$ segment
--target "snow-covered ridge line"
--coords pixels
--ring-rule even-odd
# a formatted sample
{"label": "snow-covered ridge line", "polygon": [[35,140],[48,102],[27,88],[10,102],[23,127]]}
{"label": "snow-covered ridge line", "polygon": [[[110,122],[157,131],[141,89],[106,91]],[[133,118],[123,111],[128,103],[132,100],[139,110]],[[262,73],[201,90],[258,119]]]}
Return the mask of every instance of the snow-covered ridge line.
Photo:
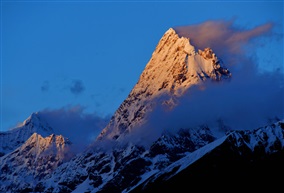
{"label": "snow-covered ridge line", "polygon": [[[229,137],[232,138],[232,142],[238,147],[240,147],[244,145],[250,148],[251,151],[254,151],[258,146],[262,145],[267,153],[272,152],[276,149],[283,148],[284,146],[284,119],[282,120],[267,126],[261,127],[252,131],[244,131],[246,130],[236,131],[230,133]],[[248,136],[246,137],[243,136]]]}
{"label": "snow-covered ridge line", "polygon": [[[145,185],[150,182],[150,183],[155,181],[158,178],[163,175],[168,173],[172,175],[167,176],[166,180],[172,177],[193,163],[204,156],[204,155],[212,150],[221,144],[226,140],[227,136],[224,136],[198,149],[193,152],[188,152],[184,157],[173,163],[168,166],[161,171],[158,170],[154,171],[150,171],[149,174],[143,174],[148,177],[147,178],[143,178],[134,186],[129,190],[126,192],[130,192],[138,186],[142,184],[146,181],[147,181]],[[177,170],[175,169],[178,168]]]}
{"label": "snow-covered ridge line", "polygon": [[[273,153],[275,150],[271,147],[279,140],[282,149],[284,146],[284,119],[274,124],[257,129],[253,130],[241,131],[232,131],[227,135],[216,140],[210,143],[191,153],[188,153],[188,155],[172,164],[166,168],[158,175],[161,175],[166,172],[169,172],[173,170],[173,168],[180,167],[173,175],[174,175],[184,169],[197,160],[215,148],[220,145],[226,140],[231,137],[235,138],[237,142],[244,141],[248,138],[248,141],[243,143],[252,149],[250,150],[254,151],[254,148],[262,144],[265,146],[266,153]],[[241,144],[237,143],[236,146],[241,146]]]}
{"label": "snow-covered ridge line", "polygon": [[[157,182],[161,185],[161,181],[165,182],[188,168],[194,163],[205,156],[206,154],[210,155],[210,152],[214,150],[215,152],[211,155],[216,157],[216,152],[221,153],[223,148],[224,151],[229,146],[230,150],[242,157],[242,159],[249,159],[248,163],[249,162],[253,161],[255,155],[256,160],[260,160],[258,156],[262,157],[267,156],[283,151],[284,147],[283,143],[284,141],[284,120],[282,120],[273,124],[256,129],[252,130],[242,130],[228,131],[226,135],[192,152],[187,152],[185,156],[178,160],[173,163],[167,167],[160,171],[152,171],[145,173],[140,181],[134,186],[130,190],[126,190],[123,192],[136,192],[141,189],[150,187]],[[226,154],[220,154],[219,157],[226,157]],[[244,157],[248,154],[248,158]],[[259,151],[263,153],[259,154]],[[249,152],[246,151],[249,149]]]}

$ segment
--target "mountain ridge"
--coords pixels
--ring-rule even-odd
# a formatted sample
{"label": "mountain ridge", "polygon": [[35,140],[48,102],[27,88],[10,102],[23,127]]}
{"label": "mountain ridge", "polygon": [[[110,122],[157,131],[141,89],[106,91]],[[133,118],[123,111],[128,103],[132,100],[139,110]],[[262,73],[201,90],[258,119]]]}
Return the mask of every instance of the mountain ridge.
{"label": "mountain ridge", "polygon": [[[249,188],[253,188],[256,190],[276,190],[280,188],[280,179],[278,174],[282,173],[284,170],[283,164],[284,156],[284,119],[273,124],[252,130],[236,131],[231,131],[226,135],[203,147],[175,162],[162,171],[158,172],[150,177],[144,182],[130,191],[131,193],[142,192],[169,191],[173,191],[179,188],[183,189],[187,187],[198,188],[201,190],[208,190],[208,187],[204,187],[200,186],[200,182],[206,183],[214,188],[220,188],[219,183],[235,186],[236,190],[241,190]],[[205,155],[196,157],[199,158],[194,161],[195,156],[191,154],[199,154],[199,152]],[[185,176],[190,184],[184,184],[183,180]],[[268,137],[272,140],[264,140],[264,137]],[[271,146],[265,142],[270,141]],[[231,155],[226,157],[226,153]],[[263,183],[260,187],[258,183]]]}
{"label": "mountain ridge", "polygon": [[[196,126],[189,125],[178,127],[171,126],[167,129],[161,128],[161,123],[149,128],[149,135],[160,134],[146,145],[136,140],[148,140],[147,136],[141,136],[146,130],[140,126],[147,122],[150,115],[159,105],[163,105],[170,111],[180,104],[178,102],[187,90],[194,86],[204,89],[204,82],[213,81],[218,83],[228,80],[232,77],[231,73],[218,58],[211,48],[196,51],[195,47],[190,44],[190,38],[180,37],[173,28],[169,28],[160,40],[135,86],[114,114],[109,123],[102,131],[94,142],[87,148],[75,155],[70,151],[72,143],[63,136],[55,135],[51,127],[35,114],[31,115],[16,131],[26,132],[23,136],[29,136],[26,140],[19,143],[10,145],[11,149],[0,157],[0,191],[8,193],[20,192],[71,193],[81,192],[96,193],[125,193],[167,191],[173,192],[181,188],[186,190],[190,187],[203,188],[208,186],[200,187],[200,183],[209,184],[213,181],[216,187],[220,185],[220,180],[230,185],[237,185],[243,188],[246,180],[256,177],[260,180],[268,174],[273,175],[278,166],[279,171],[284,171],[282,162],[284,155],[284,120],[279,120],[275,123],[258,128],[250,128],[250,130],[231,130],[221,119],[218,128],[212,127],[206,123]],[[1,133],[0,140],[9,132],[12,137],[13,131]],[[245,178],[238,184],[238,177]],[[218,137],[213,131],[220,131]],[[163,122],[166,117],[162,117],[159,121]],[[42,136],[41,132],[46,133],[47,136]],[[189,120],[196,117],[188,117]],[[217,122],[219,117],[215,117]],[[184,184],[184,179],[188,180]],[[230,179],[234,179],[233,183]]]}

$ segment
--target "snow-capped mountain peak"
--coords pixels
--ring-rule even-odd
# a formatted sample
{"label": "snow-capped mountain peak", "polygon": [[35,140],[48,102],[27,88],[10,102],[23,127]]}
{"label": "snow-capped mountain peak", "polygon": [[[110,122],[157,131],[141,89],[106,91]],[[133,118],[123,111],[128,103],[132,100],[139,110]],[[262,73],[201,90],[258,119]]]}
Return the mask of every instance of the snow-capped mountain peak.
{"label": "snow-capped mountain peak", "polygon": [[[81,192],[98,193],[121,192],[126,193],[145,192],[174,192],[179,189],[195,189],[208,191],[208,187],[219,190],[223,183],[229,187],[240,188],[240,192],[249,187],[255,190],[258,186],[262,189],[268,184],[269,190],[273,187],[281,187],[281,179],[278,175],[284,173],[283,161],[284,155],[284,120],[253,130],[233,130],[227,127],[221,120],[217,131],[215,127],[209,127],[207,118],[202,118],[203,124],[196,127],[186,123],[181,126],[174,125],[162,131],[161,121],[168,117],[157,111],[161,119],[157,121],[155,111],[153,117],[148,113],[156,109],[156,105],[165,105],[170,110],[183,103],[175,103],[192,86],[201,85],[206,81],[222,81],[231,77],[230,71],[226,69],[210,47],[200,50],[190,43],[190,38],[178,35],[174,29],[170,28],[162,37],[133,90],[117,110],[108,125],[100,134],[95,142],[75,155],[69,149],[70,141],[62,136],[55,135],[50,126],[36,113],[32,114],[23,124],[12,130],[0,133],[1,150],[0,163],[0,192],[10,193],[17,192],[47,192],[58,193],[62,192],[71,193]],[[158,124],[152,125],[143,125],[149,117]],[[171,111],[173,116],[180,116],[179,112]],[[185,113],[189,119],[196,119],[198,115],[192,117]],[[207,107],[200,109],[211,112]],[[183,105],[190,110],[191,105]],[[200,183],[210,185],[200,187]],[[147,133],[146,137],[138,135]],[[148,140],[154,135],[155,139]],[[146,141],[147,145],[139,142]],[[271,179],[272,183],[265,183]],[[170,122],[179,122],[174,120]]]}
{"label": "snow-capped mountain peak", "polygon": [[227,79],[231,77],[231,72],[226,68],[225,68],[211,48],[206,48],[203,50],[197,50],[190,42],[190,38],[184,37],[180,37],[173,28],[169,28],[160,40],[149,61],[141,75],[137,83],[134,87],[131,92],[115,113],[110,122],[97,138],[100,140],[104,138],[117,139],[123,134],[129,133],[133,127],[143,124],[146,113],[151,112],[155,104],[156,99],[163,95],[169,96],[167,99],[160,102],[171,107],[175,106],[175,101],[178,97],[183,95],[191,86],[201,84],[206,80],[219,81],[223,79]]}
{"label": "snow-capped mountain peak", "polygon": [[44,137],[48,136],[55,132],[53,130],[38,114],[39,113],[32,113],[23,123],[17,126],[17,127],[6,132],[0,132],[0,156],[10,152],[15,149],[21,145],[35,133],[39,134]]}
{"label": "snow-capped mountain peak", "polygon": [[37,112],[33,113],[22,123],[22,125],[26,125],[30,123],[31,123],[35,125],[40,125],[41,123],[41,121]]}
{"label": "snow-capped mountain peak", "polygon": [[51,128],[47,122],[40,117],[38,112],[34,112],[36,113],[33,113],[25,120],[15,128],[10,131],[12,131],[21,129],[25,128],[27,131],[28,129],[31,131],[39,133],[44,136],[50,135],[50,134],[54,132],[52,128]]}

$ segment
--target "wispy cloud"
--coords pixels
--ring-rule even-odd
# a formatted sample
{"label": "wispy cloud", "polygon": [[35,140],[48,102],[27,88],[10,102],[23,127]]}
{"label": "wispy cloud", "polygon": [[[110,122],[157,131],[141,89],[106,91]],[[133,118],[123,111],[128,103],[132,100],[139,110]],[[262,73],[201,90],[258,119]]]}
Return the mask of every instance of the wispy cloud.
{"label": "wispy cloud", "polygon": [[253,74],[244,78],[240,75],[238,75],[228,82],[216,83],[209,81],[204,84],[201,90],[199,86],[192,86],[183,96],[176,98],[177,106],[171,110],[166,106],[162,102],[169,99],[173,96],[165,95],[155,99],[155,109],[146,115],[146,123],[133,129],[133,133],[126,140],[148,145],[159,137],[165,131],[175,132],[182,128],[197,128],[206,124],[215,133],[225,132],[220,127],[220,120],[231,130],[253,130],[284,118],[284,94],[283,73],[279,71],[260,74]]}
{"label": "wispy cloud", "polygon": [[[182,36],[190,38],[190,42],[198,49],[203,49],[207,47],[211,47],[216,54],[221,57],[225,60],[231,65],[236,63],[235,57],[240,56],[242,60],[245,52],[244,46],[250,45],[255,38],[276,35],[272,33],[273,23],[268,23],[249,29],[237,26],[234,22],[234,20],[224,21],[226,20],[213,20],[211,21],[207,21],[203,23],[189,26],[179,26],[174,28],[180,36]],[[260,44],[256,44],[254,50]]]}
{"label": "wispy cloud", "polygon": [[44,81],[41,87],[41,91],[45,92],[49,90],[50,87],[49,82],[50,81]]}
{"label": "wispy cloud", "polygon": [[80,80],[73,80],[73,81],[70,87],[70,92],[75,95],[77,95],[83,92],[85,89],[83,82]]}

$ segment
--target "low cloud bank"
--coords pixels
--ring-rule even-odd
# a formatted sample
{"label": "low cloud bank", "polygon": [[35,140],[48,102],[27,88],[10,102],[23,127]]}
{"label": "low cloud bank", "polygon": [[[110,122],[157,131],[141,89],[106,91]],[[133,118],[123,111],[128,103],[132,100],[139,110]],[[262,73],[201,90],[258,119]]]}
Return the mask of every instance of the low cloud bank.
{"label": "low cloud bank", "polygon": [[97,136],[105,126],[106,126],[110,119],[110,117],[102,117],[95,113],[85,113],[85,108],[79,105],[75,106],[69,106],[63,107],[59,109],[46,109],[39,112],[39,116],[43,118],[54,130],[57,135],[62,135],[70,140],[78,151],[83,150],[87,146],[93,141],[95,140]]}
{"label": "low cloud bank", "polygon": [[[162,102],[171,98],[170,96],[166,95],[155,100],[156,106],[153,111],[148,113],[146,117],[146,123],[133,129],[133,131],[130,136],[125,139],[144,145],[148,145],[159,137],[164,132],[175,132],[182,128],[186,129],[190,127],[194,129],[204,125],[208,126],[215,133],[224,132],[228,130],[250,130],[258,128],[279,120],[284,119],[284,96],[283,73],[278,71],[271,73],[255,74],[243,80],[241,75],[232,78],[232,80],[219,83],[208,81],[202,85],[202,89],[198,86],[191,87],[186,94],[181,97],[175,99],[177,106],[170,110],[167,106],[163,105]],[[222,125],[219,124],[221,119]]]}

